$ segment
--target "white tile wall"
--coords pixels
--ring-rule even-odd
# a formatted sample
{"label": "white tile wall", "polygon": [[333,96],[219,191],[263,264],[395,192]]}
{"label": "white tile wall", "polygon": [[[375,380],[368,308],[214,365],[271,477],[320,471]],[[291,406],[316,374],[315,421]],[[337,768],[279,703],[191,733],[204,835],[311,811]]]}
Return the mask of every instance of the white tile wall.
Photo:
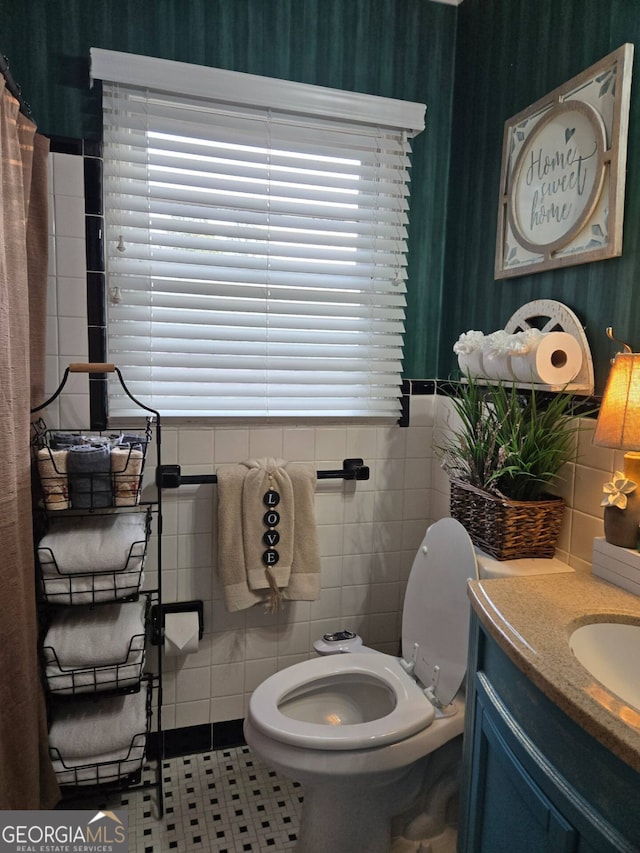
{"label": "white tile wall", "polygon": [[[48,397],[57,389],[68,363],[88,361],[87,335],[86,278],[84,212],[84,174],[82,157],[56,153],[49,157],[49,277],[47,319],[45,391]],[[85,426],[89,423],[86,375],[70,375],[63,395],[50,406],[47,412],[47,425],[52,428],[65,424]]]}
{"label": "white tile wall", "polygon": [[[348,627],[361,633],[370,646],[393,653],[397,652],[404,587],[416,550],[429,523],[448,514],[448,482],[433,451],[451,414],[446,398],[434,396],[412,397],[410,428],[363,426],[319,426],[303,423],[290,427],[236,425],[178,428],[163,423],[163,462],[180,464],[184,473],[211,473],[219,463],[240,461],[251,456],[279,456],[292,460],[315,462],[318,469],[341,467],[343,457],[362,457],[372,470],[369,482],[319,481],[315,505],[322,559],[322,592],[319,602],[287,602],[279,613],[265,614],[259,607],[233,614],[227,613],[216,573],[215,536],[216,486],[188,486],[164,493],[163,586],[165,601],[202,598],[205,605],[205,632],[198,654],[166,660],[163,721],[167,729],[243,717],[251,691],[269,674],[311,656],[313,641],[327,631]],[[85,281],[80,258],[84,250],[84,228],[79,214],[82,191],[82,158],[57,154],[51,157],[51,249],[47,357],[47,392],[53,392],[68,361],[87,361]],[[589,571],[593,537],[603,535],[598,490],[620,462],[612,452],[591,445],[591,424],[587,423],[576,460],[565,467],[561,490],[567,502],[559,555],[576,569]],[[85,375],[74,376],[60,402],[53,405],[47,417],[50,426],[78,427],[88,423]],[[157,542],[151,542],[148,581],[154,583],[152,567]]]}

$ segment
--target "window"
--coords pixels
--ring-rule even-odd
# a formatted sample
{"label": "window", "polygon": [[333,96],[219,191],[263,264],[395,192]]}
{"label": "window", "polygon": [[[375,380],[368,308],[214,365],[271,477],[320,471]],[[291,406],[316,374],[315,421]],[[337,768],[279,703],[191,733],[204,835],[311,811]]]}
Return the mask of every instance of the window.
{"label": "window", "polygon": [[[103,80],[104,164],[109,359],[120,367],[133,394],[167,416],[360,418],[397,416],[404,330],[406,230],[408,207],[409,138],[423,128],[424,106],[181,63],[92,49],[92,75]],[[110,415],[131,415],[128,397],[110,390]]]}

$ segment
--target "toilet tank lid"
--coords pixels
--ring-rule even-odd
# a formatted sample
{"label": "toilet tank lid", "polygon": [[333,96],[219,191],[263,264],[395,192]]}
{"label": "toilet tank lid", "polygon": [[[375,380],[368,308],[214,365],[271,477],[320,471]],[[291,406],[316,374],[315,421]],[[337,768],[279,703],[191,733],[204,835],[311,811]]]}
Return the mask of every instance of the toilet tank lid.
{"label": "toilet tank lid", "polygon": [[480,578],[520,577],[547,574],[565,573],[574,571],[569,565],[556,558],[523,558],[500,561],[487,554],[475,546],[476,557]]}

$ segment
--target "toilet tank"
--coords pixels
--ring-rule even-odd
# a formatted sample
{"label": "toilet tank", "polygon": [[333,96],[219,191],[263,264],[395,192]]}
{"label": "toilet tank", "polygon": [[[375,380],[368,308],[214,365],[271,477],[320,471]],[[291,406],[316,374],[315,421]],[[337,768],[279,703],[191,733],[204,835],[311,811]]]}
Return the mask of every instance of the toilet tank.
{"label": "toilet tank", "polygon": [[556,558],[527,558],[499,561],[476,547],[475,549],[479,575],[481,579],[531,576],[536,575],[565,573],[574,571],[569,565]]}

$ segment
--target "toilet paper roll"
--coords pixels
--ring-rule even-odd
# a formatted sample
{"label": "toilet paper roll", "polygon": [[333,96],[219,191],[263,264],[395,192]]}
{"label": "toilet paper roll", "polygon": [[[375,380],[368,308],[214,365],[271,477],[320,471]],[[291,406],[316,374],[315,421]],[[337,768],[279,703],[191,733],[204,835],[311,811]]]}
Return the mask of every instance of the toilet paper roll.
{"label": "toilet paper roll", "polygon": [[483,372],[481,375],[489,379],[499,380],[511,382],[516,378],[511,367],[511,356],[508,354],[495,355],[483,350],[482,356]]}
{"label": "toilet paper roll", "polygon": [[518,380],[522,382],[532,382],[553,385],[564,385],[575,379],[582,366],[582,350],[580,344],[576,338],[567,332],[551,332],[543,335],[535,346],[526,354],[511,357],[511,369]]}
{"label": "toilet paper roll", "polygon": [[166,655],[173,656],[191,654],[198,651],[199,643],[199,626],[198,613],[194,611],[165,613],[164,647]]}
{"label": "toilet paper roll", "polygon": [[463,376],[469,375],[472,379],[480,376],[484,376],[484,371],[481,348],[469,353],[460,353],[457,357],[460,371]]}

